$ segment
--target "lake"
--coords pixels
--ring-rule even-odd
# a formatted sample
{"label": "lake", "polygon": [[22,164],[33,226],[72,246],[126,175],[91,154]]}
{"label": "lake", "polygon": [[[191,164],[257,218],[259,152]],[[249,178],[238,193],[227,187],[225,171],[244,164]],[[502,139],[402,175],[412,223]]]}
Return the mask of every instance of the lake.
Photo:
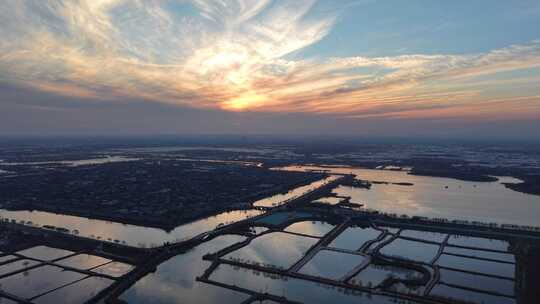
{"label": "lake", "polygon": [[390,184],[373,184],[370,189],[341,186],[333,190],[338,196],[350,196],[352,202],[364,204],[365,208],[373,209],[383,212],[391,213],[452,219],[475,220],[479,221],[526,225],[540,226],[540,196],[521,193],[507,188],[501,183],[516,183],[520,180],[510,177],[500,177],[498,182],[472,182],[446,178],[410,175],[405,171],[384,170],[341,167],[293,166],[287,166],[279,169],[293,171],[326,170],[330,173],[353,173],[358,179],[394,183],[400,183],[405,182],[414,184],[409,186]]}

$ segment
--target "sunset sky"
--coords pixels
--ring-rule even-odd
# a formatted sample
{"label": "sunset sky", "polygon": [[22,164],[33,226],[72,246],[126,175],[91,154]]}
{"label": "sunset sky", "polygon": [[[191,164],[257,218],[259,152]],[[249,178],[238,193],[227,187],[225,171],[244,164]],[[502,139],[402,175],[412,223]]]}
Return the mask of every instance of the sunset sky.
{"label": "sunset sky", "polygon": [[181,134],[224,133],[247,134],[340,134],[386,136],[521,137],[540,138],[540,2],[536,0],[505,1],[493,0],[456,1],[312,0],[5,0],[0,2],[0,135],[27,134]]}

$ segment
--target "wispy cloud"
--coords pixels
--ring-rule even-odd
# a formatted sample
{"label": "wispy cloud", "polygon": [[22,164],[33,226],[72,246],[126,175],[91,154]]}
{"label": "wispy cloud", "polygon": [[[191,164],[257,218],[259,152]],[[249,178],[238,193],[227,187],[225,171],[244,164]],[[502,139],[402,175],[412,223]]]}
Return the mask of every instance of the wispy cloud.
{"label": "wispy cloud", "polygon": [[[133,97],[199,108],[216,108],[234,111],[304,112],[339,115],[351,118],[410,115],[439,115],[443,109],[472,109],[491,100],[489,83],[474,89],[460,86],[464,79],[483,77],[507,71],[540,67],[540,41],[534,41],[527,44],[510,46],[480,54],[453,55],[449,54],[432,55],[416,54],[387,57],[308,58],[292,60],[290,55],[316,44],[331,32],[340,12],[334,9],[315,11],[317,2],[313,0],[284,1],[270,0],[180,0],[176,1],[78,0],[28,0],[24,1],[2,1],[0,8],[0,80],[65,95],[96,99],[126,99]],[[505,101],[510,102],[518,98],[539,114],[537,91],[524,96],[509,96]]]}

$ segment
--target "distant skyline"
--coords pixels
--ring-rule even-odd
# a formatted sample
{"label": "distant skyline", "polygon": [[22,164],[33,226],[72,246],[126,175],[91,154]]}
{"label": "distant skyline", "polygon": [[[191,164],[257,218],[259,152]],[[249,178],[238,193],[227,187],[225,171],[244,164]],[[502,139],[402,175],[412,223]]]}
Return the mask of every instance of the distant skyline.
{"label": "distant skyline", "polygon": [[162,0],[5,0],[0,5],[0,135],[65,135],[230,134],[284,134],[464,138],[508,138],[540,140],[540,2],[536,0],[510,1],[479,0],[475,1],[291,0]]}

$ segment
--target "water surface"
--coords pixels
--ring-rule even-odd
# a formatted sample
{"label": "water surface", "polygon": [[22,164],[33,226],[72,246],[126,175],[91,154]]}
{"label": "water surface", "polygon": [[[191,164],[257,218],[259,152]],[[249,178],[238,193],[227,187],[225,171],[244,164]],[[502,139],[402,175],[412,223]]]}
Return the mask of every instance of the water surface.
{"label": "water surface", "polygon": [[138,158],[133,158],[121,156],[105,156],[107,157],[89,159],[75,160],[54,161],[20,162],[0,162],[0,165],[10,166],[29,165],[35,166],[46,165],[62,165],[71,167],[75,167],[89,165],[97,165],[109,163],[134,161],[141,160]]}
{"label": "water surface", "polygon": [[9,261],[11,261],[17,259],[18,259],[18,257],[13,255],[6,255],[4,256],[0,256],[0,263],[5,263]]}
{"label": "water surface", "polygon": [[472,237],[460,235],[451,235],[448,241],[448,244],[469,247],[483,248],[483,249],[504,251],[508,251],[510,244],[506,241],[493,239],[476,237]]}
{"label": "water surface", "polygon": [[338,176],[331,176],[311,183],[307,185],[295,188],[286,193],[282,193],[266,198],[260,200],[253,203],[253,206],[258,207],[273,207],[281,205],[287,203],[287,201],[301,196],[316,189],[329,183],[340,177]]}
{"label": "water surface", "polygon": [[296,261],[300,260],[310,247],[317,243],[318,239],[290,234],[281,232],[272,232],[258,237],[254,239],[247,245],[225,256],[224,258],[251,264],[262,264],[276,268],[290,268]]}
{"label": "water surface", "polygon": [[[237,286],[256,291],[265,292],[278,296],[283,296],[290,300],[303,303],[316,304],[356,304],[361,303],[384,304],[396,304],[395,299],[336,287],[304,280],[292,278],[286,278],[273,275],[263,275],[258,272],[240,268],[235,268],[228,265],[220,265],[210,277],[212,280]],[[408,304],[413,304],[416,302],[408,302]]]}
{"label": "water surface", "polygon": [[321,237],[325,235],[332,230],[335,226],[331,224],[320,221],[302,221],[293,224],[287,227],[284,231],[303,234],[317,237]]}
{"label": "water surface", "polygon": [[332,197],[323,197],[311,202],[314,203],[318,203],[328,205],[336,205],[342,201],[343,199],[344,198]]}
{"label": "water surface", "polygon": [[433,242],[442,243],[445,239],[447,236],[447,234],[445,234],[434,232],[427,231],[411,230],[402,230],[400,234],[400,236],[402,236],[412,238],[429,241]]}
{"label": "water surface", "polygon": [[372,228],[354,227],[349,227],[333,240],[329,245],[329,247],[351,250],[355,251],[361,248],[368,241],[376,239],[381,233],[381,232]]}
{"label": "water surface", "polygon": [[351,279],[350,283],[364,287],[373,288],[379,285],[389,278],[397,278],[409,280],[419,279],[423,277],[422,273],[414,270],[399,267],[390,265],[382,265],[370,264],[364,269]]}
{"label": "water surface", "polygon": [[34,303],[39,304],[47,304],[70,303],[84,303],[96,295],[101,291],[113,283],[113,281],[105,278],[97,277],[89,277],[80,281],[57,290],[50,292],[33,300]]}
{"label": "water surface", "polygon": [[351,271],[357,266],[361,265],[366,262],[367,258],[361,255],[351,254],[327,250],[321,250],[305,265],[300,270],[301,273],[314,276],[338,280],[343,277]]}
{"label": "water surface", "polygon": [[140,280],[119,297],[129,303],[174,304],[194,303],[203,304],[240,303],[250,297],[248,295],[196,281],[196,277],[202,275],[205,269],[210,266],[209,262],[203,260],[202,256],[207,253],[212,253],[245,239],[244,237],[238,236],[227,235],[218,237],[200,245],[186,253],[172,258],[158,266],[156,272],[149,274]]}
{"label": "water surface", "polygon": [[79,280],[85,277],[85,275],[75,272],[63,270],[62,268],[46,265],[20,273],[1,279],[0,282],[2,289],[22,298],[29,298],[37,296],[69,283]]}
{"label": "water surface", "polygon": [[445,269],[440,269],[440,281],[446,283],[454,285],[468,287],[472,287],[476,289],[494,292],[510,296],[514,296],[514,291],[515,285],[513,281],[507,280],[484,276],[477,275],[461,272]]}
{"label": "water surface", "polygon": [[476,259],[455,256],[444,254],[443,253],[437,261],[436,264],[441,266],[480,273],[493,275],[510,278],[513,278],[515,274],[515,265],[513,264],[495,262]]}
{"label": "water surface", "polygon": [[16,252],[19,254],[27,257],[37,259],[51,261],[49,260],[54,260],[60,258],[73,254],[75,252],[62,249],[54,248],[46,246],[37,246]]}
{"label": "water surface", "polygon": [[474,257],[490,259],[502,261],[515,263],[515,256],[511,254],[495,252],[490,251],[478,250],[469,249],[456,247],[446,246],[444,252]]}
{"label": "water surface", "polygon": [[312,217],[311,213],[300,211],[301,212],[292,211],[287,212],[276,212],[265,216],[257,220],[256,223],[268,225],[278,226],[290,221],[306,218]]}
{"label": "water surface", "polygon": [[2,265],[0,268],[0,275],[5,275],[15,271],[17,271],[30,267],[34,266],[40,263],[36,261],[27,259],[21,259]]}
{"label": "water surface", "polygon": [[126,274],[131,271],[134,267],[134,266],[124,263],[113,261],[115,262],[108,263],[93,269],[91,270],[94,272],[111,276],[117,278],[122,276]]}
{"label": "water surface", "polygon": [[0,216],[6,219],[14,219],[18,221],[31,221],[33,225],[49,225],[63,227],[72,230],[78,230],[80,236],[93,238],[117,240],[128,245],[140,247],[152,247],[159,246],[166,242],[174,242],[191,238],[199,234],[213,229],[220,224],[230,223],[242,220],[262,213],[262,211],[254,210],[245,210],[226,212],[182,225],[169,232],[161,229],[155,228],[124,224],[75,216],[64,215],[47,212],[37,211],[16,211],[0,210]]}
{"label": "water surface", "polygon": [[394,240],[389,244],[385,245],[380,251],[382,254],[393,257],[398,257],[409,260],[414,261],[420,262],[429,263],[435,258],[439,250],[440,246],[438,245],[431,244],[414,241],[407,240],[398,238]]}
{"label": "water surface", "polygon": [[429,294],[449,299],[455,299],[472,303],[477,304],[514,304],[515,300],[511,298],[495,296],[482,293],[475,292],[467,290],[455,288],[441,284],[437,284]]}
{"label": "water surface", "polygon": [[331,173],[351,173],[364,180],[394,183],[407,182],[414,186],[406,186],[390,184],[373,184],[370,190],[365,189],[341,186],[333,191],[340,196],[350,196],[353,202],[364,204],[366,208],[392,213],[454,219],[475,220],[479,221],[540,226],[540,196],[521,193],[512,190],[505,187],[502,182],[517,183],[517,179],[510,177],[500,177],[498,182],[470,182],[447,178],[409,175],[406,171],[399,171],[336,167],[296,166],[288,166],[280,169],[294,171],[327,170]]}
{"label": "water surface", "polygon": [[111,260],[102,257],[86,254],[80,254],[73,256],[54,262],[57,264],[74,268],[82,270],[86,270],[95,267],[111,262]]}

